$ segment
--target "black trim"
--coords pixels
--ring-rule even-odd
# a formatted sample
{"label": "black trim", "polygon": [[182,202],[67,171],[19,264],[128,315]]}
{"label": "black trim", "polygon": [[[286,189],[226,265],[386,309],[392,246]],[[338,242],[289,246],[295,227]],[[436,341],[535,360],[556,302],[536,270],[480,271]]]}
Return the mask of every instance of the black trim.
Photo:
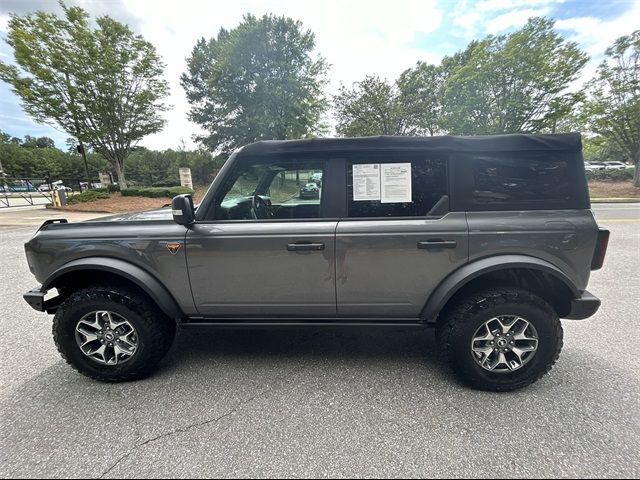
{"label": "black trim", "polygon": [[545,260],[524,255],[498,255],[477,260],[460,267],[442,281],[429,297],[421,313],[421,318],[428,322],[435,322],[442,309],[453,295],[472,280],[484,274],[500,270],[521,269],[531,269],[543,271],[553,276],[562,282],[569,290],[574,298],[580,297],[580,292],[571,280],[561,270]]}
{"label": "black trim", "polygon": [[42,287],[36,287],[23,294],[24,300],[35,310],[40,312],[44,312],[44,298],[46,295],[46,291],[42,291]]}
{"label": "black trim", "polygon": [[178,304],[163,284],[152,275],[143,269],[135,265],[122,260],[106,257],[86,257],[84,258],[72,261],[64,265],[50,275],[44,283],[41,290],[45,292],[56,286],[56,281],[64,275],[76,271],[82,271],[93,270],[104,271],[118,275],[130,281],[136,285],[150,296],[160,309],[164,313],[172,319],[181,319],[184,315]]}
{"label": "black trim", "polygon": [[251,328],[294,327],[332,327],[336,326],[345,327],[401,327],[424,328],[429,326],[417,318],[379,318],[375,319],[346,317],[342,318],[338,317],[322,318],[287,318],[259,317],[237,318],[221,317],[219,318],[189,318],[182,322],[180,326],[202,326],[232,328]]}
{"label": "black trim", "polygon": [[579,133],[569,133],[567,134],[548,134],[544,135],[516,134],[481,136],[441,136],[423,137],[379,136],[355,138],[318,138],[298,140],[275,140],[255,142],[244,147],[238,152],[239,156],[280,154],[287,153],[317,153],[328,152],[337,153],[392,150],[396,149],[409,150],[426,150],[436,152],[464,151],[469,152],[524,151],[573,151],[581,149],[581,137]]}
{"label": "black trim", "polygon": [[563,318],[569,319],[578,320],[586,319],[594,315],[598,310],[601,304],[601,300],[594,296],[589,291],[584,291],[580,297],[572,300],[570,313]]}

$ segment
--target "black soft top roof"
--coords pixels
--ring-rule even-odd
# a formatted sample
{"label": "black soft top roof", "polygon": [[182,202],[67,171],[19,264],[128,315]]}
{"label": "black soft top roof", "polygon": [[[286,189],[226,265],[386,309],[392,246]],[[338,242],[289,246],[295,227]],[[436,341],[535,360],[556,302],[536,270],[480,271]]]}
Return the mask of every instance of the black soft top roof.
{"label": "black soft top roof", "polygon": [[375,150],[396,149],[463,152],[491,152],[540,151],[562,151],[580,152],[582,147],[580,133],[538,135],[518,134],[483,136],[444,136],[422,137],[382,136],[353,138],[318,138],[298,140],[273,140],[256,142],[243,147],[239,152],[240,156],[249,155],[261,155],[293,153],[330,152],[345,152],[363,150]]}

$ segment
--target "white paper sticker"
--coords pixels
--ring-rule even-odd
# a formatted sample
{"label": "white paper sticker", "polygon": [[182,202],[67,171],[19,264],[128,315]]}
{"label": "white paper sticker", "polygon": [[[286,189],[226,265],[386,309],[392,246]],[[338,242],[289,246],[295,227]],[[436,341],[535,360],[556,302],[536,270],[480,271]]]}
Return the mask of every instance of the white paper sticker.
{"label": "white paper sticker", "polygon": [[380,164],[353,164],[353,201],[365,201],[380,200]]}
{"label": "white paper sticker", "polygon": [[411,163],[396,163],[392,164],[381,164],[381,199],[382,203],[407,203],[412,201],[411,167]]}

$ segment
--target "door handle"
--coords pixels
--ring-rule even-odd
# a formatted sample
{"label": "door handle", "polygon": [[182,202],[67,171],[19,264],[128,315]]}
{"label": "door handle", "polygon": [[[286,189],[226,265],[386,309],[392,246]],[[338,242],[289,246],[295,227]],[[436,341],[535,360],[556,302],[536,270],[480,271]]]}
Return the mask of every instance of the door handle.
{"label": "door handle", "polygon": [[436,240],[422,241],[418,242],[417,247],[419,249],[433,250],[450,249],[456,248],[457,244],[457,241],[447,241],[438,239]]}
{"label": "door handle", "polygon": [[287,251],[322,251],[325,247],[325,243],[321,243],[295,242],[297,243],[293,243],[287,244]]}

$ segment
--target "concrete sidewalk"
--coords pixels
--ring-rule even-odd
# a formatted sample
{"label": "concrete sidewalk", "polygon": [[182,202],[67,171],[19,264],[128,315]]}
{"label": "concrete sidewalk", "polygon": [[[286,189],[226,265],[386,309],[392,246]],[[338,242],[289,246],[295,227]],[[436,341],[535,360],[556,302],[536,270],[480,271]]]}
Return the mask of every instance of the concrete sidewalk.
{"label": "concrete sidewalk", "polygon": [[40,226],[45,220],[54,219],[65,218],[70,221],[83,221],[108,215],[104,213],[64,212],[48,209],[41,205],[36,206],[0,208],[0,229],[8,229],[32,226]]}

